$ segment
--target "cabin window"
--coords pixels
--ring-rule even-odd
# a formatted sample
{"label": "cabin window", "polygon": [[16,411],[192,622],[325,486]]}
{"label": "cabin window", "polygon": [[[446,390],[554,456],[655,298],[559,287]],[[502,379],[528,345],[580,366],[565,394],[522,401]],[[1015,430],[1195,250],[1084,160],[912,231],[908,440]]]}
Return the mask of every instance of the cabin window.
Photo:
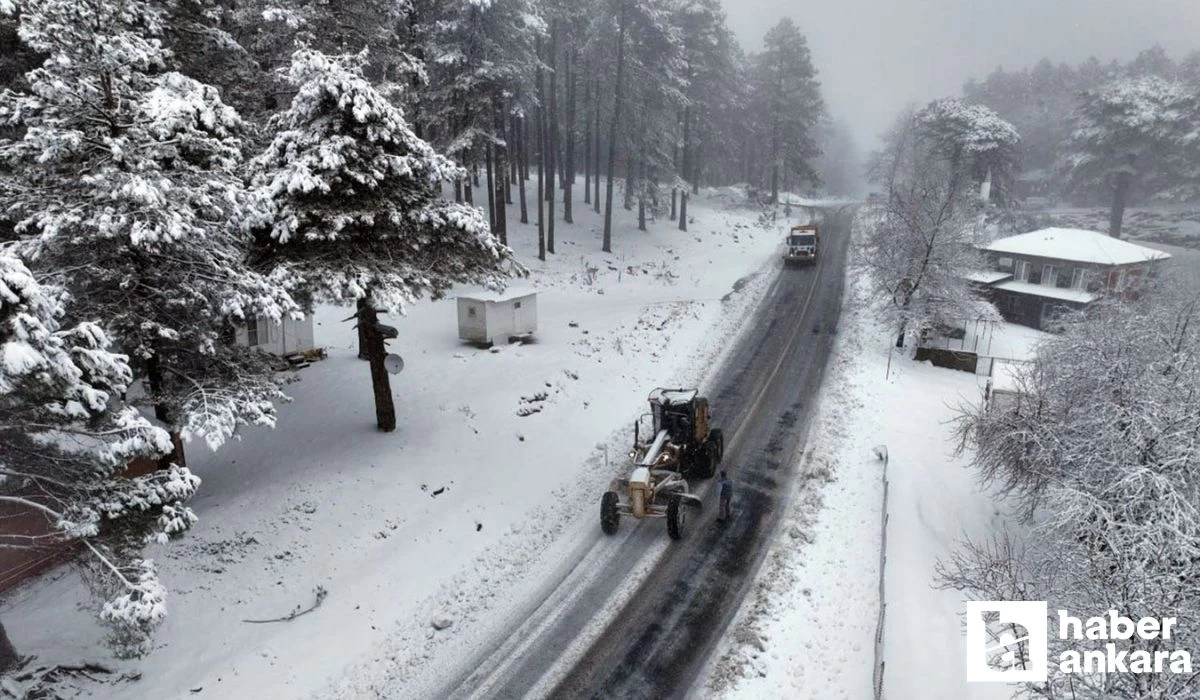
{"label": "cabin window", "polygon": [[515,309],[519,309],[522,307],[522,303],[520,301],[516,301],[515,303],[514,301],[514,307]]}
{"label": "cabin window", "polygon": [[1004,270],[1011,270],[1013,267],[1013,259],[1010,257],[1002,257],[998,259],[998,265],[999,269]]}
{"label": "cabin window", "polygon": [[476,317],[476,308],[473,306],[469,307],[468,308],[468,317],[472,318]]}
{"label": "cabin window", "polygon": [[1043,265],[1041,280],[1042,285],[1051,286],[1051,287],[1056,286],[1058,270],[1056,266],[1052,265]]}
{"label": "cabin window", "polygon": [[1086,290],[1087,284],[1087,271],[1081,268],[1077,268],[1072,271],[1071,288],[1079,290]]}
{"label": "cabin window", "polygon": [[254,318],[249,321],[247,327],[247,344],[252,347],[258,346],[261,342],[265,342],[266,338],[265,328],[261,328],[262,332],[260,338],[260,328],[262,324],[260,319]]}
{"label": "cabin window", "polygon": [[1014,276],[1016,281],[1026,282],[1029,280],[1030,266],[1027,261],[1019,260],[1015,262],[1015,269]]}

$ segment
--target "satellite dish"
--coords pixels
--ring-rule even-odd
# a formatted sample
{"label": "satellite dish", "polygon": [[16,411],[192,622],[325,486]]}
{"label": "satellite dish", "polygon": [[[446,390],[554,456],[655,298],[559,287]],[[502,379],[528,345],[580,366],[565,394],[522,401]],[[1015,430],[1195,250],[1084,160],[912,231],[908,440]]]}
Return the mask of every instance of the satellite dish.
{"label": "satellite dish", "polygon": [[384,362],[385,368],[390,374],[398,374],[404,369],[404,362],[401,356],[397,354],[388,354],[385,358]]}

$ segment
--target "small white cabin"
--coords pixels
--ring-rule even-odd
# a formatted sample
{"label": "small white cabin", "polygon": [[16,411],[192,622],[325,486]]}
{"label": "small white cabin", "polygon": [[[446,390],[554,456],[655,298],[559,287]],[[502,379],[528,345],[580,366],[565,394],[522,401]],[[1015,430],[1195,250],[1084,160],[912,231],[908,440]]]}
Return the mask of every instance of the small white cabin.
{"label": "small white cabin", "polygon": [[283,357],[315,350],[313,317],[308,314],[300,321],[285,317],[280,323],[275,323],[268,319],[260,317],[245,325],[235,328],[235,344],[244,346],[257,348],[274,355]]}
{"label": "small white cabin", "polygon": [[502,293],[487,292],[464,294],[457,297],[459,335],[460,339],[483,345],[492,345],[497,338],[504,340],[534,334],[537,326],[537,292],[529,290],[507,290]]}

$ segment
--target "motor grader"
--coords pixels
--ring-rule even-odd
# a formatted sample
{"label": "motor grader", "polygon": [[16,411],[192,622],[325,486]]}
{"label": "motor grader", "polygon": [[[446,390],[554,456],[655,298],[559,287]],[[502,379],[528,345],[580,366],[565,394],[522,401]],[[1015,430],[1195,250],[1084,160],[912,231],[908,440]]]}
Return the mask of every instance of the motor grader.
{"label": "motor grader", "polygon": [[[687,507],[699,507],[702,501],[690,492],[687,477],[711,478],[723,456],[724,443],[721,431],[710,427],[711,415],[708,400],[699,396],[697,389],[674,389],[656,388],[648,397],[650,412],[640,417],[634,426],[634,444],[629,455],[633,467],[628,479],[613,479],[601,502],[601,527],[604,534],[615,534],[622,515],[638,518],[666,518],[669,537],[679,539],[683,536]],[[648,439],[643,440],[642,423],[649,423]]]}

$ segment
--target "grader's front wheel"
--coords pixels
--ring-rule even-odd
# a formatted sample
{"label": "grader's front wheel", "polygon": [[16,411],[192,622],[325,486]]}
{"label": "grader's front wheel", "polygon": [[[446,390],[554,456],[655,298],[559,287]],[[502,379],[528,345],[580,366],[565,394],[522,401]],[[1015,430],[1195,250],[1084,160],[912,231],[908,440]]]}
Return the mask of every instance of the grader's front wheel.
{"label": "grader's front wheel", "polygon": [[601,507],[601,523],[602,531],[607,535],[612,535],[617,532],[619,524],[619,514],[617,509],[619,498],[617,493],[613,491],[609,491],[602,494]]}
{"label": "grader's front wheel", "polygon": [[686,518],[686,507],[683,502],[683,498],[678,494],[673,494],[668,502],[667,511],[667,524],[669,537],[674,540],[679,540],[683,537]]}

